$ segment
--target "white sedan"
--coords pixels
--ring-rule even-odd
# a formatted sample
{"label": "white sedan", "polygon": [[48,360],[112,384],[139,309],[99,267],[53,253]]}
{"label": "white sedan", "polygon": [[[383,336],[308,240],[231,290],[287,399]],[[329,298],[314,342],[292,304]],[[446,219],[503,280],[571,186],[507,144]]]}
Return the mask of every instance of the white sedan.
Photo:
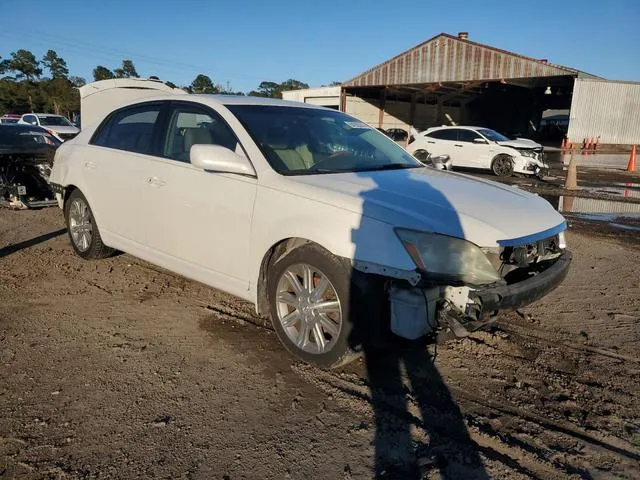
{"label": "white sedan", "polygon": [[460,167],[490,170],[497,176],[506,177],[515,173],[535,175],[542,178],[548,171],[548,166],[543,159],[543,146],[527,139],[510,139],[495,131],[487,128],[462,126],[443,126],[430,128],[416,135],[414,139],[407,147],[407,151],[417,157],[425,152],[434,155],[450,155],[454,167]]}
{"label": "white sedan", "polygon": [[382,343],[393,334],[413,339],[449,328],[461,336],[488,323],[500,308],[515,308],[534,301],[555,288],[565,276],[572,258],[564,243],[565,220],[544,199],[518,190],[453,173],[426,168],[386,136],[344,113],[307,104],[248,97],[193,95],[166,95],[117,108],[99,124],[88,128],[58,149],[51,177],[75,253],[86,259],[104,258],[120,250],[254,303],[258,313],[270,317],[277,335],[287,349],[305,361],[331,367],[352,360],[363,343]]}
{"label": "white sedan", "polygon": [[39,126],[46,129],[51,134],[63,142],[76,136],[80,131],[80,129],[74,125],[65,117],[61,115],[38,113],[29,113],[21,116],[20,120],[17,122],[20,124],[25,124]]}

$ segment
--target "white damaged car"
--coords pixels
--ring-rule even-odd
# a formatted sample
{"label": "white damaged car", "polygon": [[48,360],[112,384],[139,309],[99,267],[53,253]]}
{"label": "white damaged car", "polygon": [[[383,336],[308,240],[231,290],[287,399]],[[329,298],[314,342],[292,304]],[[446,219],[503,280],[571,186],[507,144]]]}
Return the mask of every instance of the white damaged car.
{"label": "white damaged car", "polygon": [[549,168],[543,158],[543,146],[528,139],[510,139],[495,131],[487,128],[464,126],[443,126],[430,128],[414,136],[414,140],[407,146],[407,151],[418,158],[425,152],[434,155],[449,155],[454,167],[472,168],[490,170],[496,175],[502,177],[507,177],[517,173],[542,177],[548,173]]}
{"label": "white damaged car", "polygon": [[394,334],[411,339],[449,329],[462,336],[489,323],[501,309],[512,309],[534,302],[558,286],[567,273],[572,258],[564,242],[565,219],[542,198],[516,189],[424,166],[386,136],[345,113],[301,103],[249,97],[170,94],[120,106],[58,149],[50,179],[65,217],[72,247],[84,259],[104,258],[119,250],[254,303],[259,314],[270,317],[277,335],[287,349],[301,359],[325,366],[337,366],[354,358],[363,343],[383,343]]}

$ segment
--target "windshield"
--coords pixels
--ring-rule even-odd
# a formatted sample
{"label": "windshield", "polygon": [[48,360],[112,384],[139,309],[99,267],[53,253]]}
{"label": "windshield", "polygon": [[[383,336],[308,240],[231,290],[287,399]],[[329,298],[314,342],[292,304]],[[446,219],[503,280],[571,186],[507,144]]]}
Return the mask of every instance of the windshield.
{"label": "windshield", "polygon": [[487,138],[489,140],[498,142],[503,141],[507,141],[510,139],[509,138],[493,130],[484,128],[482,129],[478,129],[477,131]]}
{"label": "windshield", "polygon": [[59,116],[38,116],[39,121],[40,125],[47,126],[73,126],[65,117]]}
{"label": "windshield", "polygon": [[378,170],[423,167],[420,163],[386,136],[365,124],[343,113],[321,109],[255,105],[227,105],[228,109],[239,119],[257,144],[274,170],[284,175],[297,175]]}

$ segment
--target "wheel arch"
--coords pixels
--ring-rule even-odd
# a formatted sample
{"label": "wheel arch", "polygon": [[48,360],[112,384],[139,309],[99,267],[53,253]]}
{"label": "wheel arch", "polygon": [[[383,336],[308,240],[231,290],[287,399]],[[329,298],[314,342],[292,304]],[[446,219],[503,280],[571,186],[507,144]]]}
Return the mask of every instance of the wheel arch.
{"label": "wheel arch", "polygon": [[68,199],[72,192],[79,189],[76,185],[72,184],[71,184],[64,187],[63,199],[62,208],[64,209]]}
{"label": "wheel arch", "polygon": [[312,244],[322,249],[328,254],[336,256],[332,252],[322,245],[309,239],[298,237],[289,237],[278,241],[269,248],[265,253],[262,258],[256,283],[256,310],[259,315],[267,315],[269,311],[269,305],[267,297],[267,280],[269,268],[278,260],[282,258],[295,249],[308,244]]}

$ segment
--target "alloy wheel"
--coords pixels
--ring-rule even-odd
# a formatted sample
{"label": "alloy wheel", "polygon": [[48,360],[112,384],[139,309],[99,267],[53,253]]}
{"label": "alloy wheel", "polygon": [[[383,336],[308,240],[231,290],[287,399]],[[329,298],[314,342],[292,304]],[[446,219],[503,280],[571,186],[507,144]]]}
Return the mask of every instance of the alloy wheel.
{"label": "alloy wheel", "polygon": [[82,252],[84,252],[88,250],[91,244],[92,238],[92,226],[90,210],[86,202],[79,198],[75,198],[72,202],[69,209],[69,228],[74,245]]}
{"label": "alloy wheel", "polygon": [[302,263],[292,265],[286,269],[279,279],[277,289],[276,308],[279,322],[289,339],[300,349],[308,353],[322,354],[331,350],[339,337],[342,326],[342,312],[341,305],[334,286],[325,274],[317,268]]}

